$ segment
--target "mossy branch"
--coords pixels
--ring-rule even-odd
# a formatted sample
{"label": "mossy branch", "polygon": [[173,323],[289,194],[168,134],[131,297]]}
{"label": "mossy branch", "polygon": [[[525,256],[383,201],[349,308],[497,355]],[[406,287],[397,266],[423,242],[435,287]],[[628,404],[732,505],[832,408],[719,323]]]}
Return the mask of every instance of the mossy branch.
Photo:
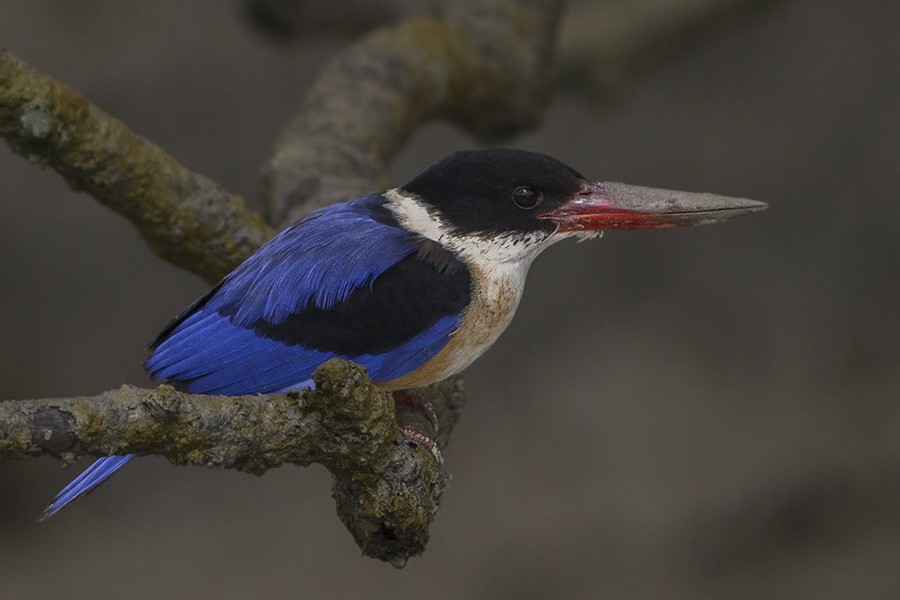
{"label": "mossy branch", "polygon": [[[333,474],[338,513],[365,553],[400,566],[410,557],[423,552],[445,483],[445,475],[428,450],[411,446],[399,432],[393,397],[373,386],[361,367],[336,359],[319,367],[314,376],[318,389],[289,394],[230,397],[185,394],[165,385],[151,390],[127,386],[92,397],[11,401],[0,402],[0,462],[49,454],[70,463],[83,454],[96,456],[133,453],[164,456],[174,463],[234,469],[259,474],[283,464],[322,464]],[[446,442],[465,400],[460,386],[445,382],[422,391],[434,407],[440,425],[438,437],[428,421],[412,412],[400,416],[414,420],[415,427]]]}
{"label": "mossy branch", "polygon": [[386,187],[388,162],[416,129],[433,118],[448,118],[484,140],[507,138],[537,124],[550,98],[556,27],[562,6],[561,0],[508,0],[491,2],[458,0],[445,3],[442,18],[417,18],[372,33],[341,54],[323,69],[298,113],[284,131],[267,166],[264,202],[272,222],[289,222],[320,206]]}
{"label": "mossy branch", "polygon": [[211,180],[188,170],[160,148],[143,138],[66,86],[34,70],[5,49],[0,48],[0,134],[15,151],[35,162],[49,166],[61,174],[73,189],[85,192],[134,223],[152,251],[162,258],[215,283],[247,257],[275,232],[237,196],[228,193]]}

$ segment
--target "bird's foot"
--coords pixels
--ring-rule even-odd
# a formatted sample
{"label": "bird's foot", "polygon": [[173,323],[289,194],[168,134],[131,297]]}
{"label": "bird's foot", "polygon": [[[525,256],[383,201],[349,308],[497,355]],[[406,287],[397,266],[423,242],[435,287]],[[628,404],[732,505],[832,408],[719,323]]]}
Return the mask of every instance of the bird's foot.
{"label": "bird's foot", "polygon": [[[433,405],[414,389],[405,389],[392,392],[395,402],[419,409],[424,413],[436,433],[439,429],[438,417]],[[436,443],[429,437],[409,424],[400,425],[400,430],[412,445],[421,445],[430,451],[439,464],[443,464],[443,457]]]}
{"label": "bird's foot", "polygon": [[443,465],[443,457],[437,445],[432,439],[413,428],[411,425],[400,425],[401,432],[409,441],[411,445],[421,445],[430,451],[437,461],[439,465]]}
{"label": "bird's foot", "polygon": [[392,392],[393,397],[396,402],[421,409],[429,420],[434,429],[435,434],[439,431],[439,423],[437,414],[431,402],[427,400],[418,392],[412,389],[405,389]]}

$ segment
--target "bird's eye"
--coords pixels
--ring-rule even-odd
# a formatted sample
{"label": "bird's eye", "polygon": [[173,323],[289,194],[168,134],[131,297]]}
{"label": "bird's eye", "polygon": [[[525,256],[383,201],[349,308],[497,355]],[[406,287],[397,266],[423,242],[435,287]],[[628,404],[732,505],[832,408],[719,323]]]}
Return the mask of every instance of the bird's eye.
{"label": "bird's eye", "polygon": [[513,201],[519,208],[526,209],[531,209],[538,205],[542,199],[541,192],[530,186],[522,186],[517,188],[513,191],[511,196]]}

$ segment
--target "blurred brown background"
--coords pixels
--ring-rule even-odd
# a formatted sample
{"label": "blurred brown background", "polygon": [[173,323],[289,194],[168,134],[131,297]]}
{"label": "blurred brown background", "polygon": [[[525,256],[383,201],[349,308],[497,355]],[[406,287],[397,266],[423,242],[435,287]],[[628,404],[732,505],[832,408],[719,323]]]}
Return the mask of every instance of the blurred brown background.
{"label": "blurred brown background", "polygon": [[[703,229],[608,234],[603,240],[555,248],[536,262],[519,315],[508,332],[467,374],[470,403],[445,455],[452,480],[426,554],[401,571],[362,557],[334,513],[325,469],[283,468],[259,478],[238,473],[175,467],[156,457],[137,461],[93,495],[45,524],[35,522],[46,501],[78,472],[47,459],[0,466],[0,598],[345,598],[900,598],[900,9],[897,1],[796,0],[751,14],[654,65],[611,103],[599,104],[565,86],[538,129],[510,144],[551,153],[591,177],[757,198],[771,203],[769,213]],[[277,43],[250,25],[236,2],[7,0],[0,5],[0,43],[33,65],[73,87],[193,168],[252,200],[259,195],[259,167],[322,62],[354,39],[331,34]],[[71,192],[57,175],[32,165],[0,146],[0,395],[1,399],[93,394],[124,383],[149,384],[141,368],[145,345],[176,312],[205,289],[203,282],[150,256],[131,226],[86,196]],[[447,126],[434,124],[418,133],[393,168],[398,184],[472,139]]]}

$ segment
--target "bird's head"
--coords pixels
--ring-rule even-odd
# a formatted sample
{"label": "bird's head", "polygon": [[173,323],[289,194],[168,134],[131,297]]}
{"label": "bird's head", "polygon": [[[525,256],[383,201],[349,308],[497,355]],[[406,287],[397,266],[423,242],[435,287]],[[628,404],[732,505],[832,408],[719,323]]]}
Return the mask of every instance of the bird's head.
{"label": "bird's head", "polygon": [[462,254],[470,254],[498,262],[530,260],[544,248],[558,240],[573,236],[588,237],[609,229],[650,229],[687,226],[721,221],[732,217],[766,209],[766,203],[714,195],[681,192],[590,180],[556,159],[539,153],[507,149],[460,151],[434,165],[405,185],[389,193],[391,204],[405,226]]}

